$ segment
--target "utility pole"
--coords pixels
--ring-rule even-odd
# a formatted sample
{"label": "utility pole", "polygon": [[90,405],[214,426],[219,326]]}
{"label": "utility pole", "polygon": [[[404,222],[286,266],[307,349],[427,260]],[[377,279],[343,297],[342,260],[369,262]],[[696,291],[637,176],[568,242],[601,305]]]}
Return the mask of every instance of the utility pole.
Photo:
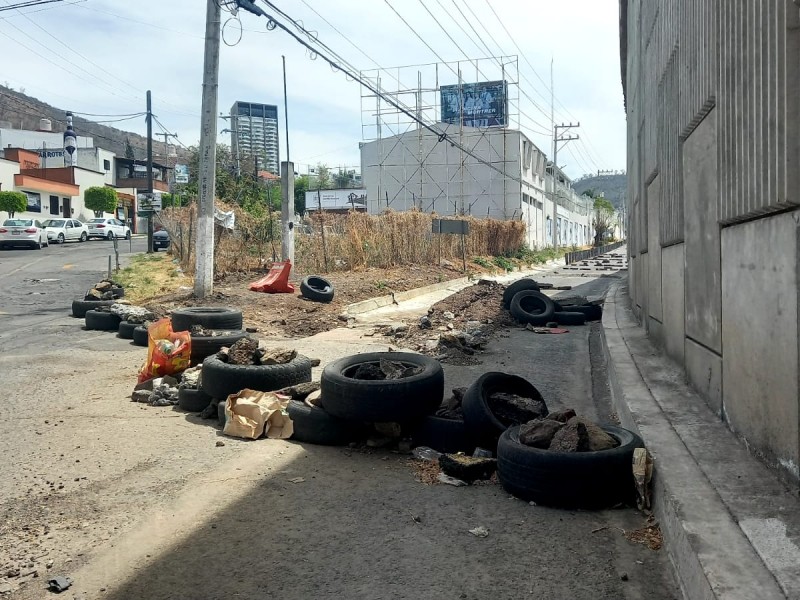
{"label": "utility pole", "polygon": [[294,207],[294,166],[292,162],[286,161],[281,162],[281,190],[282,194],[281,215],[281,227],[282,231],[281,252],[283,262],[289,260],[294,264],[294,223],[295,218]]}
{"label": "utility pole", "polygon": [[553,246],[556,251],[558,247],[557,222],[558,214],[557,191],[557,173],[558,167],[557,163],[558,143],[563,142],[565,143],[579,139],[579,135],[561,136],[559,132],[560,128],[566,130],[573,128],[580,127],[579,121],[577,124],[568,124],[554,125],[553,144],[552,181],[553,222]]}
{"label": "utility pole", "polygon": [[286,161],[290,162],[289,141],[288,114],[288,101],[287,92],[286,73],[286,69],[285,56],[282,55],[283,75],[284,99],[284,118],[285,122],[286,144]]}
{"label": "utility pole", "polygon": [[217,134],[217,106],[220,42],[221,8],[218,0],[207,0],[206,28],[203,79],[199,177],[199,205],[196,244],[196,265],[194,290],[196,298],[204,298],[213,292],[214,241],[214,208]]}
{"label": "utility pole", "polygon": [[153,220],[152,201],[154,189],[153,174],[153,159],[152,136],[152,111],[151,92],[149,89],[146,94],[146,102],[147,114],[146,118],[147,130],[147,186],[147,190],[150,195],[151,209],[148,213],[147,220],[147,254],[153,253]]}

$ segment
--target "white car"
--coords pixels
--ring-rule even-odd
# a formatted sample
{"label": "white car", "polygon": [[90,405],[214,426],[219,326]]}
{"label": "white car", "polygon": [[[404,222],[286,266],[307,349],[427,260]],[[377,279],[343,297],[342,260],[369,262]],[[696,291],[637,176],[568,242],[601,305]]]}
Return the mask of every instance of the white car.
{"label": "white car", "polygon": [[122,222],[113,218],[94,218],[87,221],[88,233],[89,239],[94,237],[101,238],[114,239],[114,237],[122,237],[129,240],[131,236],[131,229]]}
{"label": "white car", "polygon": [[17,245],[27,245],[39,249],[49,245],[47,233],[41,223],[38,219],[6,219],[0,227],[0,248]]}
{"label": "white car", "polygon": [[85,242],[88,238],[88,229],[86,225],[78,220],[72,219],[50,219],[43,222],[45,228],[47,233],[48,241],[61,244],[67,241],[76,241]]}

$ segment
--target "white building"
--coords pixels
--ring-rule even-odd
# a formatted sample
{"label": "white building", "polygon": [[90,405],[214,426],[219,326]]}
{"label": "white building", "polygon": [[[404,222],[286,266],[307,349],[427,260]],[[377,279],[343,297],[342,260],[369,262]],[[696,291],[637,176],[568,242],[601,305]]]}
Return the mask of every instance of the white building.
{"label": "white building", "polygon": [[[261,163],[258,170],[264,168],[275,175],[279,174],[279,154],[278,111],[277,106],[264,104],[236,101],[231,108],[231,145],[233,154],[238,161],[248,157],[254,158],[258,157]],[[247,171],[254,166],[239,165],[243,171]]]}
{"label": "white building", "polygon": [[[369,213],[376,214],[386,209],[407,210],[414,208],[443,215],[468,215],[505,220],[522,220],[526,223],[528,247],[536,248],[552,245],[554,211],[551,190],[552,177],[546,173],[547,159],[543,152],[520,131],[503,128],[474,128],[438,123],[437,127],[466,150],[441,139],[439,135],[422,128],[402,134],[361,144],[361,167],[364,187],[367,191]],[[556,188],[558,244],[563,245],[585,245],[591,243],[591,201],[577,195],[571,187],[571,181],[559,169]]]}

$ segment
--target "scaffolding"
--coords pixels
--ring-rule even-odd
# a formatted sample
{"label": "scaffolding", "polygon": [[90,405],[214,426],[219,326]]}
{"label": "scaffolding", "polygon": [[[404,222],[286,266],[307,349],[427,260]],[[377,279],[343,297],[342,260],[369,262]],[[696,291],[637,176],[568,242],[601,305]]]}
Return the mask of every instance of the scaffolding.
{"label": "scaffolding", "polygon": [[[517,55],[364,70],[359,74],[381,93],[376,94],[364,87],[361,97],[362,140],[371,147],[366,163],[362,153],[362,175],[369,173],[373,188],[368,190],[374,213],[378,207],[405,210],[414,207],[443,214],[486,216],[505,219],[515,218],[521,194],[519,70]],[[503,89],[504,117],[500,123],[490,123],[490,119],[472,118],[479,114],[471,111],[470,102],[485,107],[488,102],[497,102],[497,92],[492,100],[477,99],[478,88],[492,98],[492,90]],[[443,123],[442,88],[452,97],[457,90],[456,118]],[[445,143],[444,136],[433,133],[420,122],[447,136],[451,143]],[[448,106],[445,111],[452,117],[454,107]],[[387,102],[386,96],[403,109]]]}

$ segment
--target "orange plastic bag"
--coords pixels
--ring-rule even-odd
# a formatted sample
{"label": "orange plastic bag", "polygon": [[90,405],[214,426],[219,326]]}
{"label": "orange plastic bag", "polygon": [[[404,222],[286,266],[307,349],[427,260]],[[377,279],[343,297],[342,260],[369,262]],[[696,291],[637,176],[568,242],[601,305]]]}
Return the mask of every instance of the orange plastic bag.
{"label": "orange plastic bag", "polygon": [[178,373],[190,367],[191,353],[191,337],[189,331],[173,332],[170,318],[163,318],[152,324],[148,329],[148,355],[146,363],[139,372],[138,381],[140,383],[156,377]]}
{"label": "orange plastic bag", "polygon": [[288,258],[285,262],[277,262],[273,263],[267,275],[260,279],[249,284],[249,289],[252,291],[268,293],[293,293],[295,290],[294,286],[288,282],[291,269],[291,262]]}

